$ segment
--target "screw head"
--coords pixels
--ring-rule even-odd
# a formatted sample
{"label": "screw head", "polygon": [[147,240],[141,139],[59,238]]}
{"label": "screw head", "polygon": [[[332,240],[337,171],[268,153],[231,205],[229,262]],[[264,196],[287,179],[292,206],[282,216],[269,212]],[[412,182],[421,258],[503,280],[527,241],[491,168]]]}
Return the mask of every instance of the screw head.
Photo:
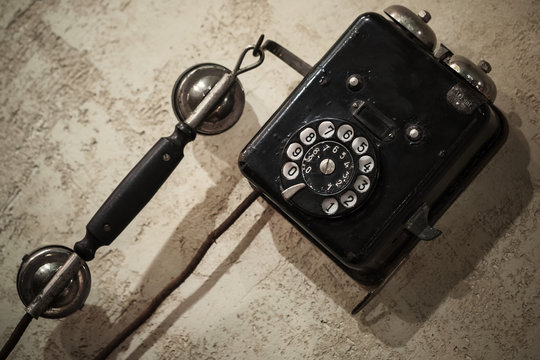
{"label": "screw head", "polygon": [[362,86],[362,82],[360,76],[355,74],[348,77],[347,81],[347,85],[350,90],[358,90]]}
{"label": "screw head", "polygon": [[418,16],[422,19],[424,23],[428,23],[431,19],[431,16],[429,12],[425,10],[421,10],[418,14]]}
{"label": "screw head", "polygon": [[167,162],[168,161],[172,158],[171,157],[168,153],[164,153],[162,157],[163,161]]}
{"label": "screw head", "polygon": [[323,86],[327,86],[329,82],[329,78],[325,76],[322,76],[319,80],[319,85]]}
{"label": "screw head", "polygon": [[407,138],[412,141],[417,141],[421,139],[422,133],[421,128],[415,125],[414,125],[407,127],[406,134]]}
{"label": "screw head", "polygon": [[106,232],[108,232],[112,230],[112,229],[111,225],[107,224],[106,223],[103,227],[103,230]]}
{"label": "screw head", "polygon": [[325,159],[321,161],[320,166],[320,171],[325,175],[329,175],[333,173],[335,169],[335,164],[333,160],[329,159]]}

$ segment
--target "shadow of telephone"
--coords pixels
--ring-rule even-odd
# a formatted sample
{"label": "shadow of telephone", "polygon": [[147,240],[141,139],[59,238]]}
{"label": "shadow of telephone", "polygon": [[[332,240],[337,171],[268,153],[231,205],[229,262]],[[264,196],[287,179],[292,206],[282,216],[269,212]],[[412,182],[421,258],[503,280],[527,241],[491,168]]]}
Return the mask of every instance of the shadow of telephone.
{"label": "shadow of telephone", "polygon": [[[256,44],[245,49],[232,71],[218,64],[199,64],[185,71],[174,85],[172,96],[173,109],[179,121],[172,135],[160,139],[122,181],[89,222],[85,237],[71,249],[50,245],[25,256],[17,277],[17,289],[27,311],[15,332],[22,333],[33,317],[61,318],[82,308],[90,290],[90,273],[86,262],[92,260],[98,248],[110,244],[149,201],[182,159],[184,146],[195,139],[196,132],[210,136],[226,131],[239,120],[245,104],[244,92],[237,76],[255,68],[264,61],[265,51],[274,54],[302,75],[304,79],[247,145],[239,156],[239,168],[255,190],[221,227],[213,231],[202,248],[207,247],[260,195],[356,281],[369,289],[369,293],[351,312],[360,311],[378,293],[420,240],[432,240],[441,233],[433,225],[504,143],[508,132],[505,118],[495,106],[496,88],[488,73],[491,67],[483,60],[477,66],[463,56],[455,55],[442,43],[436,51],[436,36],[428,25],[430,14],[422,10],[418,15],[401,6],[392,6],[384,10],[389,19],[374,13],[360,15],[316,65],[311,66],[277,43],[260,37]],[[1,353],[6,358],[18,339],[13,336]],[[247,55],[253,55],[253,63],[242,66]],[[196,267],[196,261],[187,267]]]}

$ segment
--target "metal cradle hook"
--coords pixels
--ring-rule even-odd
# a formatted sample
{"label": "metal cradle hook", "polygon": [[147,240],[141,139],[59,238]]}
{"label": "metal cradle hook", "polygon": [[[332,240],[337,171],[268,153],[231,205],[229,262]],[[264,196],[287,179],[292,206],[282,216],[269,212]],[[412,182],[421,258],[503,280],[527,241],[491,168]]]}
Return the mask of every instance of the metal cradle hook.
{"label": "metal cradle hook", "polygon": [[[264,39],[264,34],[261,34],[256,44],[257,45],[251,45],[245,48],[241,54],[232,72],[233,75],[236,76],[253,69],[261,65],[264,60],[264,52],[261,48],[261,45]],[[251,50],[254,57],[258,57],[257,61],[251,64],[241,68],[240,67],[246,55]]]}

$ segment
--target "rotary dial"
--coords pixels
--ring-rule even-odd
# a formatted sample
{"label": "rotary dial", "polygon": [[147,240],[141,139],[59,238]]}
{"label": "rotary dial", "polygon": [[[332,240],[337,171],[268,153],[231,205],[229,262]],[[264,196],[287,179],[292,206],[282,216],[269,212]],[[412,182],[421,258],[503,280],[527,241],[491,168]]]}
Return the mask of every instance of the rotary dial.
{"label": "rotary dial", "polygon": [[378,173],[376,163],[375,150],[361,130],[352,124],[342,120],[326,119],[314,122],[301,129],[289,140],[282,157],[281,179],[282,185],[282,195],[284,199],[312,214],[322,216],[334,216],[343,215],[357,209],[366,200],[374,185]]}

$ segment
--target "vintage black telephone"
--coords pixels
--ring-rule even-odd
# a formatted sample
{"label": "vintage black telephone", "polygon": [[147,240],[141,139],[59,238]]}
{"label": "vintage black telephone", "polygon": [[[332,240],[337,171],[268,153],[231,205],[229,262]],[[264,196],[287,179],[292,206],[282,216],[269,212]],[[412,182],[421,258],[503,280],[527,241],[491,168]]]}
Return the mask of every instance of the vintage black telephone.
{"label": "vintage black telephone", "polygon": [[[432,226],[506,140],[507,126],[504,116],[493,104],[497,89],[489,77],[490,65],[484,61],[476,65],[464,57],[455,55],[442,44],[435,53],[436,37],[428,25],[430,14],[424,11],[417,15],[401,5],[385,9],[388,18],[371,12],[360,16],[313,68],[272,40],[246,48],[232,72],[217,64],[196,65],[180,76],[173,89],[173,108],[179,120],[171,136],[159,140],[115,190],[87,225],[87,234],[72,250],[57,246],[42,248],[24,258],[17,280],[20,297],[26,306],[27,320],[19,325],[24,329],[31,318],[67,316],[82,306],[89,292],[90,274],[85,261],[92,260],[98,247],[110,244],[147,203],[182,159],[184,146],[195,138],[195,133],[214,134],[225,131],[239,119],[244,105],[244,93],[236,76],[261,64],[266,50],[276,55],[304,76],[303,80],[242,151],[239,158],[240,169],[258,194],[262,195],[269,203],[354,279],[371,290],[354,311],[361,309],[380,289],[420,240],[432,240],[441,233]],[[252,54],[256,61],[252,65],[240,68],[246,54]]]}

